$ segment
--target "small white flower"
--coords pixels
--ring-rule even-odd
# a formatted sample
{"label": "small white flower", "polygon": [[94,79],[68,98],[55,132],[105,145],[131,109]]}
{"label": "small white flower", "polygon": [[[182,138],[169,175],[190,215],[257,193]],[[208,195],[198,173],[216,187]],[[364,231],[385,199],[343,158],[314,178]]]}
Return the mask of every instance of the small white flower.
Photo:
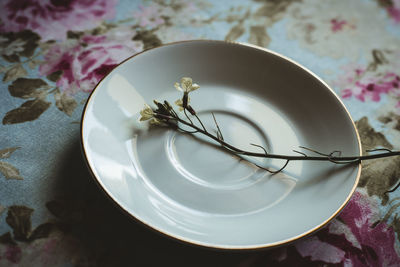
{"label": "small white flower", "polygon": [[175,101],[175,104],[180,107],[183,108],[183,103],[182,99],[179,99]]}
{"label": "small white flower", "polygon": [[197,84],[193,83],[192,78],[188,77],[183,77],[181,80],[181,84],[180,84],[176,82],[174,85],[176,89],[183,92],[187,92],[188,93],[197,89],[201,87]]}
{"label": "small white flower", "polygon": [[[184,108],[183,107],[183,100],[181,99],[179,99],[174,102],[175,104],[175,105],[179,106],[179,109],[181,112]],[[190,101],[190,97],[188,97],[188,105]]]}
{"label": "small white flower", "polygon": [[152,125],[160,125],[163,123],[161,121],[156,118],[153,118],[148,122]]}
{"label": "small white flower", "polygon": [[140,121],[145,121],[153,118],[154,116],[154,112],[150,106],[146,104],[144,105],[144,109],[140,111],[140,116],[141,114]]}

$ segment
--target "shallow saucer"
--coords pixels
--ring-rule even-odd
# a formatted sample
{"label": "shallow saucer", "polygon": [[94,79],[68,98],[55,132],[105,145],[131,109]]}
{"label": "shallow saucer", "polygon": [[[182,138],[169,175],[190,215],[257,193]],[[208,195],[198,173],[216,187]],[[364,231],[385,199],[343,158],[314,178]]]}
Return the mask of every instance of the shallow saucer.
{"label": "shallow saucer", "polygon": [[[343,155],[360,155],[361,151],[358,133],[348,111],[334,92],[314,74],[291,60],[268,50],[242,44],[205,40],[172,43],[140,53],[124,61],[100,81],[90,96],[84,110],[81,125],[82,148],[89,167],[95,179],[111,199],[130,215],[153,229],[177,239],[202,246],[225,249],[252,249],[278,246],[296,240],[321,228],[339,213],[349,200],[356,187],[360,174],[360,164],[336,165],[330,162],[292,161],[281,173],[273,175],[222,150],[214,143],[199,135],[182,134],[170,129],[151,127],[139,121],[139,113],[145,103],[151,104],[154,100],[174,102],[182,95],[172,86],[184,76],[190,77],[202,87],[191,93],[191,104],[196,110],[208,129],[216,129],[210,113],[214,113],[226,141],[242,149],[261,153],[260,149],[249,144],[254,143],[266,147],[270,153],[294,155],[301,145],[327,153],[339,149]],[[286,162],[257,158],[254,162],[278,169]]]}

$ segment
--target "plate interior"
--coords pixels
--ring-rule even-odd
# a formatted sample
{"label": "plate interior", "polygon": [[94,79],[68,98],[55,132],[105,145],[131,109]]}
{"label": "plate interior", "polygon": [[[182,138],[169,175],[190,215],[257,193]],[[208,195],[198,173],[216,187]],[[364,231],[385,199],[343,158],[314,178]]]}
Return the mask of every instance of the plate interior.
{"label": "plate interior", "polygon": [[[189,135],[163,128],[155,128],[138,121],[140,111],[145,103],[151,104],[153,100],[174,102],[182,96],[173,86],[182,76],[192,77],[202,88],[191,93],[191,103],[210,132],[216,129],[211,114],[214,113],[226,141],[242,149],[258,152],[263,151],[250,143],[261,145],[270,153],[294,155],[301,145],[327,153],[339,149],[343,155],[360,155],[360,143],[355,127],[347,111],[336,95],[315,75],[287,59],[268,51],[244,45],[210,41],[194,41],[167,45],[141,53],[122,63],[100,82],[88,100],[82,122],[82,142],[85,155],[95,178],[113,200],[131,215],[153,228],[178,239],[205,246],[220,248],[253,248],[274,246],[294,240],[316,230],[330,220],[342,209],[349,199],[359,178],[360,165],[337,165],[327,162],[292,161],[282,173],[272,175],[220,149],[216,143],[211,142],[199,134]],[[280,160],[268,160],[259,158],[252,161],[277,169],[285,163]]]}

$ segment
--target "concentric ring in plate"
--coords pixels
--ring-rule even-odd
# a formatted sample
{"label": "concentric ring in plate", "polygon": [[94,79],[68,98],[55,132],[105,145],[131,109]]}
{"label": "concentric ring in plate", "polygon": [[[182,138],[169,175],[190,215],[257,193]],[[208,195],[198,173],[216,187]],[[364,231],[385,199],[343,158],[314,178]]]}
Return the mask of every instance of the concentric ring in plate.
{"label": "concentric ring in plate", "polygon": [[[109,197],[128,214],[153,229],[179,240],[202,246],[224,249],[252,249],[278,246],[296,240],[321,228],[339,213],[349,200],[359,180],[361,166],[357,164],[347,165],[336,165],[330,162],[292,161],[282,173],[272,175],[220,149],[213,143],[199,135],[182,134],[170,129],[149,127],[139,121],[139,113],[145,103],[151,104],[153,100],[168,100],[171,104],[182,95],[172,86],[183,77],[190,77],[202,87],[191,93],[191,103],[210,131],[215,128],[211,113],[214,113],[226,141],[242,149],[260,152],[260,148],[250,145],[254,143],[266,147],[270,153],[293,155],[300,145],[327,153],[339,149],[343,155],[361,155],[360,139],[354,124],[347,110],[336,94],[318,77],[292,60],[271,51],[248,45],[208,40],[173,43],[145,51],[124,61],[100,81],[90,96],[84,109],[81,125],[82,148],[89,167],[95,179]],[[284,162],[277,160],[258,159],[254,159],[256,163],[279,168]]]}

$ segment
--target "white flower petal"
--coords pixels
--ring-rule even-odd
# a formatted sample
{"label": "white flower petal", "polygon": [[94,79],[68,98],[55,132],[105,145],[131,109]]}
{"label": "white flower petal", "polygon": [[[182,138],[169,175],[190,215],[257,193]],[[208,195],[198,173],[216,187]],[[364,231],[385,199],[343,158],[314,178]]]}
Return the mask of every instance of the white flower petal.
{"label": "white flower petal", "polygon": [[161,121],[155,118],[154,118],[148,122],[152,125],[160,125],[161,123]]}
{"label": "white flower petal", "polygon": [[177,81],[174,85],[175,87],[178,91],[182,91],[183,92],[184,91],[180,86],[178,82]]}
{"label": "white flower petal", "polygon": [[193,91],[198,89],[199,88],[201,87],[197,84],[192,84],[191,89],[190,87],[190,91]]}
{"label": "white flower petal", "polygon": [[178,106],[182,107],[183,106],[183,102],[182,99],[179,99],[175,101],[175,104]]}
{"label": "white flower petal", "polygon": [[140,116],[140,121],[143,121],[153,118],[154,114],[154,113],[152,109],[149,105],[145,104],[143,109],[140,112],[141,118]]}
{"label": "white flower petal", "polygon": [[185,91],[189,91],[192,85],[192,79],[189,77],[183,77],[181,80],[181,85],[184,90]]}
{"label": "white flower petal", "polygon": [[140,121],[145,121],[151,119],[151,117],[145,116],[141,116],[139,120]]}

